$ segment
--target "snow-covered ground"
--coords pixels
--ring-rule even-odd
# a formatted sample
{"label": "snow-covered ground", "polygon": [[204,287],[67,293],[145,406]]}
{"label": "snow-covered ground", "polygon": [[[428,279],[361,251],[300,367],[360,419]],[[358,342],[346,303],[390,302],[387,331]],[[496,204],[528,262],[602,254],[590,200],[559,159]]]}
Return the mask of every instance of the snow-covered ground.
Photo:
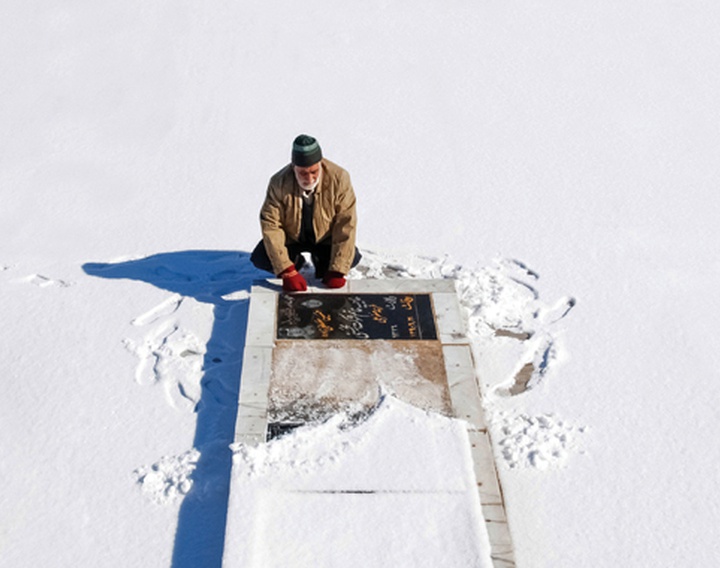
{"label": "snow-covered ground", "polygon": [[[720,378],[714,335],[718,312],[720,184],[720,7],[710,2],[388,2],[381,0],[346,6],[324,1],[231,3],[141,1],[68,3],[9,1],[0,5],[0,297],[3,392],[0,402],[0,566],[217,566],[222,555],[232,430],[250,282],[259,276],[246,259],[259,237],[257,215],[269,176],[287,162],[292,138],[303,131],[318,137],[326,155],[350,171],[359,198],[359,244],[371,268],[390,264],[412,276],[454,277],[473,327],[478,364],[494,435],[519,567],[712,566],[718,563],[720,451],[714,435],[719,423]],[[484,334],[489,322],[505,321],[534,334],[527,342]],[[543,371],[518,395],[507,380],[531,360]]]}

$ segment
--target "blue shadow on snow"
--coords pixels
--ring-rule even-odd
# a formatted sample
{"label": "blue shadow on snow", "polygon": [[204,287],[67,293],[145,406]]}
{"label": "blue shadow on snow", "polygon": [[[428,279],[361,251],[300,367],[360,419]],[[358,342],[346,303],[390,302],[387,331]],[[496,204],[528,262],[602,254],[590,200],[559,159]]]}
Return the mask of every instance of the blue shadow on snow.
{"label": "blue shadow on snow", "polygon": [[82,269],[89,275],[103,278],[137,280],[214,306],[214,322],[204,357],[200,399],[196,407],[197,419],[194,446],[201,454],[193,476],[194,486],[181,505],[173,552],[172,568],[221,567],[223,554],[232,458],[229,446],[233,441],[249,302],[245,300],[224,300],[222,296],[232,292],[249,289],[254,281],[269,276],[251,265],[248,252],[192,250],[157,254],[140,259],[114,263],[85,263]]}

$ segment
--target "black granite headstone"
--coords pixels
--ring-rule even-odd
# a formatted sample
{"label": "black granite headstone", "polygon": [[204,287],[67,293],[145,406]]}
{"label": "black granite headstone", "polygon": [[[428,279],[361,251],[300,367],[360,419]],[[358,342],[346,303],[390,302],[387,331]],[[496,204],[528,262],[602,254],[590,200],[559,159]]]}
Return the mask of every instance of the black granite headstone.
{"label": "black granite headstone", "polygon": [[280,294],[278,302],[277,339],[357,339],[416,340],[436,340],[437,336],[430,294]]}

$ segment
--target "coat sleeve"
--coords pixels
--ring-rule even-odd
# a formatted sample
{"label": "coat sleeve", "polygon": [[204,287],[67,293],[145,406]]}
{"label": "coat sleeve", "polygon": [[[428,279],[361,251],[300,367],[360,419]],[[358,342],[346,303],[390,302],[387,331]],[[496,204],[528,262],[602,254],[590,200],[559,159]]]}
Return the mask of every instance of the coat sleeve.
{"label": "coat sleeve", "polygon": [[348,173],[343,171],[340,185],[341,189],[338,193],[338,199],[335,206],[335,216],[332,229],[332,243],[329,270],[338,272],[346,275],[350,270],[355,255],[356,229],[357,225],[356,198]]}
{"label": "coat sleeve", "polygon": [[260,222],[264,245],[275,274],[279,274],[292,264],[285,245],[286,239],[285,229],[282,221],[280,191],[271,182],[268,187],[267,194],[260,213]]}

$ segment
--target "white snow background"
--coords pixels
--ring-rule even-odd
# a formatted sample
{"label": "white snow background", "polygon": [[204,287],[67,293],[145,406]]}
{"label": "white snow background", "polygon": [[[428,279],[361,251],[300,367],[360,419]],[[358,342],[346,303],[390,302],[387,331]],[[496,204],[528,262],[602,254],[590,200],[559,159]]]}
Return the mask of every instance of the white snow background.
{"label": "white snow background", "polygon": [[[718,442],[720,379],[715,331],[718,321],[720,180],[720,4],[702,1],[392,2],[216,2],[151,0],[64,2],[6,0],[0,6],[0,352],[0,566],[218,566],[222,555],[232,432],[250,282],[260,274],[248,267],[247,255],[259,238],[258,213],[269,176],[288,162],[291,140],[302,131],[317,136],[327,157],[349,169],[359,199],[359,245],[375,268],[391,264],[406,276],[456,277],[475,333],[479,369],[486,377],[513,376],[510,367],[536,357],[552,362],[527,392],[507,397],[508,384],[484,384],[519,567],[647,567],[716,566],[720,560],[720,449]],[[535,352],[522,352],[516,339],[488,340],[488,320],[537,328]],[[554,321],[569,296],[578,302],[565,318]]]}

